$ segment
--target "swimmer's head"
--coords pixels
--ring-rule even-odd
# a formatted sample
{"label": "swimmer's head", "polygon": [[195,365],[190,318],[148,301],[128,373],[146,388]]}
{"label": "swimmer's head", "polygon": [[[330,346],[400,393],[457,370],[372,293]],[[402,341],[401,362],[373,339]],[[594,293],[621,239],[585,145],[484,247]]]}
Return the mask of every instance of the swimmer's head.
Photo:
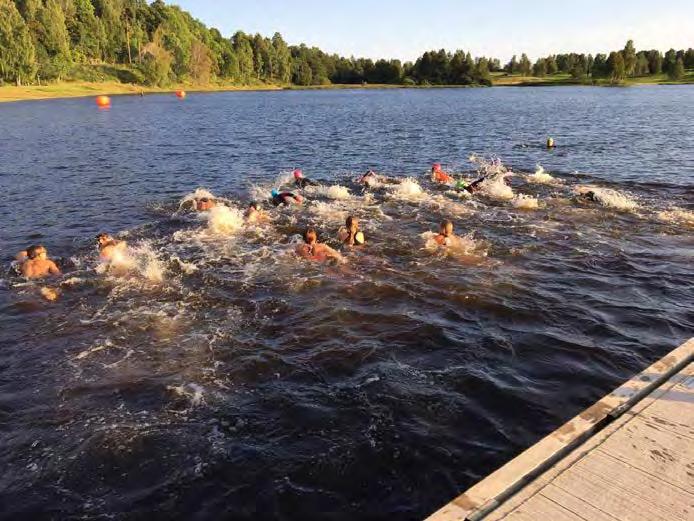
{"label": "swimmer's head", "polygon": [[260,205],[258,202],[254,201],[250,203],[248,208],[254,210],[259,211],[260,209]]}
{"label": "swimmer's head", "polygon": [[272,197],[277,197],[279,195],[279,191],[276,189],[272,189],[271,194]]}
{"label": "swimmer's head", "polygon": [[304,200],[303,196],[299,194],[298,194],[294,197],[297,204],[302,204]]}
{"label": "swimmer's head", "polygon": [[437,172],[441,171],[441,164],[439,163],[434,163],[432,166],[432,172]]}
{"label": "swimmer's head", "polygon": [[99,233],[96,237],[96,240],[98,245],[102,246],[113,241],[114,240],[112,236],[106,233],[102,232],[103,233]]}
{"label": "swimmer's head", "polygon": [[352,215],[348,216],[345,223],[347,230],[351,233],[356,233],[358,229],[358,219]]}
{"label": "swimmer's head", "polygon": [[304,241],[308,244],[312,244],[316,242],[317,242],[317,233],[315,229],[313,228],[308,228],[304,234]]}
{"label": "swimmer's head", "polygon": [[440,233],[445,237],[449,237],[453,235],[453,223],[449,220],[445,220],[441,223],[440,228]]}
{"label": "swimmer's head", "polygon": [[303,175],[302,170],[298,169],[296,169],[293,171],[293,175],[295,179],[299,179],[303,177]]}
{"label": "swimmer's head", "polygon": [[32,245],[26,249],[28,259],[41,259],[41,258],[45,259],[47,256],[47,252],[46,248],[42,245]]}
{"label": "swimmer's head", "polygon": [[360,245],[364,244],[365,242],[365,237],[363,233],[364,232],[358,231],[354,236],[354,240],[355,244]]}

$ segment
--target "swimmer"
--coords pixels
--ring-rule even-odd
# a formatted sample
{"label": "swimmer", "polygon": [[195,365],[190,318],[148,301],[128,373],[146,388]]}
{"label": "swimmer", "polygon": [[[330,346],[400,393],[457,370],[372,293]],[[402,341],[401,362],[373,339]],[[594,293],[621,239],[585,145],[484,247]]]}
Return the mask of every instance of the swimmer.
{"label": "swimmer", "polygon": [[257,223],[261,221],[267,220],[267,216],[262,209],[259,203],[255,202],[251,202],[248,207],[245,213],[245,219],[248,224],[252,224]]}
{"label": "swimmer", "polygon": [[196,205],[195,209],[200,212],[204,211],[208,211],[212,209],[212,208],[216,206],[216,200],[206,197],[195,200]]}
{"label": "swimmer", "polygon": [[431,174],[431,180],[438,183],[446,184],[455,181],[452,177],[444,171],[442,169],[441,164],[437,163],[432,165]]}
{"label": "swimmer", "polygon": [[24,252],[19,252],[17,259],[24,258],[20,267],[20,271],[23,276],[29,279],[36,279],[45,277],[49,275],[61,275],[61,271],[55,263],[47,257],[47,249],[42,245],[32,245]]}
{"label": "swimmer", "polygon": [[331,258],[341,261],[342,257],[339,253],[328,246],[318,242],[316,229],[308,228],[304,234],[304,244],[299,245],[296,250],[297,255],[305,259],[319,261],[321,262]]}
{"label": "swimmer", "polygon": [[584,200],[592,202],[599,202],[599,201],[595,192],[589,188],[585,187],[577,187],[576,190],[577,198],[580,200]]}
{"label": "swimmer", "polygon": [[110,235],[106,233],[100,233],[96,238],[101,260],[104,261],[111,261],[115,254],[123,252],[127,247],[127,243],[124,241],[120,241],[115,239]]}
{"label": "swimmer", "polygon": [[548,136],[546,144],[547,149],[551,149],[556,148],[556,145],[553,138]]}
{"label": "swimmer", "polygon": [[440,233],[433,239],[441,246],[450,246],[452,242],[455,237],[453,230],[453,224],[450,220],[446,220],[441,223],[440,228]]}
{"label": "swimmer", "polygon": [[363,185],[368,188],[372,187],[377,185],[379,181],[377,174],[373,170],[369,169],[366,173],[359,178],[358,183]]}
{"label": "swimmer", "polygon": [[293,204],[300,205],[303,203],[303,198],[301,195],[286,191],[280,192],[276,190],[272,190],[271,197],[271,203],[276,207],[281,205],[285,206],[289,206]]}
{"label": "swimmer", "polygon": [[341,242],[348,246],[363,245],[365,242],[365,238],[363,232],[359,231],[358,219],[350,215],[346,220],[345,226],[340,228],[338,232],[338,237]]}
{"label": "swimmer", "polygon": [[303,177],[303,172],[299,169],[294,169],[293,174],[295,181],[294,183],[297,188],[303,189],[307,186],[318,186],[318,183],[308,178]]}

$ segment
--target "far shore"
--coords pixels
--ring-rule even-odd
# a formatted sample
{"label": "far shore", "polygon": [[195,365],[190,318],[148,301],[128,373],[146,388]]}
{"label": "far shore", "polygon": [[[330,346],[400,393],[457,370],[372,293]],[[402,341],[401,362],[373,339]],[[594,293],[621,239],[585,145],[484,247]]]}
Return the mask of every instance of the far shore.
{"label": "far shore", "polygon": [[[394,84],[336,84],[309,86],[256,84],[250,85],[213,84],[209,85],[180,85],[163,88],[113,82],[63,82],[44,85],[18,86],[0,86],[0,103],[7,102],[95,96],[100,95],[135,95],[173,93],[178,90],[183,90],[189,93],[194,92],[264,91],[295,90],[381,89],[417,89],[472,88],[479,87],[474,85],[416,85]],[[492,80],[495,87],[577,86],[613,86],[608,82],[588,83],[575,80],[567,75],[557,75],[545,78],[501,75],[503,74],[494,74]],[[690,71],[681,81],[669,81],[664,75],[660,76],[629,79],[615,86],[668,85],[694,84],[694,71]]]}

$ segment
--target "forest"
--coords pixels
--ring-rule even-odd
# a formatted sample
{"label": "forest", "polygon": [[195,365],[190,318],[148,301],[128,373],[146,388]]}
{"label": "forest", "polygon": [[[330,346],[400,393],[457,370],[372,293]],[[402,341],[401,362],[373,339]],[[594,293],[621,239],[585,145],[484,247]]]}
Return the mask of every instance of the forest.
{"label": "forest", "polygon": [[125,83],[163,87],[181,83],[199,85],[214,83],[249,85],[305,86],[339,84],[446,85],[491,85],[493,75],[516,75],[542,78],[560,74],[568,75],[578,82],[606,81],[617,84],[629,78],[665,74],[673,80],[682,79],[686,69],[694,68],[694,50],[636,50],[631,40],[623,48],[604,54],[556,54],[539,58],[533,63],[524,53],[504,64],[492,57],[473,57],[470,52],[439,50],[424,52],[416,61],[403,63],[396,59],[372,59],[338,56],[303,44],[290,46],[278,32],[271,37],[239,31],[229,37],[193,18],[187,11],[159,0],[149,3],[144,0],[0,0],[0,84],[31,85],[62,81],[102,81],[113,79]]}

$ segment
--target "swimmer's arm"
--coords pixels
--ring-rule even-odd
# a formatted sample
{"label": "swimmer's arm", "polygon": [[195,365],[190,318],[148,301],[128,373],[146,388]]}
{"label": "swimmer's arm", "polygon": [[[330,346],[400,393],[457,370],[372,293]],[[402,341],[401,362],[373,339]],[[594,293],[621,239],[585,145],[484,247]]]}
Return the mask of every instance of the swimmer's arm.
{"label": "swimmer's arm", "polygon": [[57,265],[52,261],[48,261],[48,270],[51,275],[61,275],[61,272]]}
{"label": "swimmer's arm", "polygon": [[341,262],[345,260],[344,259],[342,255],[338,252],[332,248],[326,245],[324,245],[324,251],[327,257],[335,259]]}

